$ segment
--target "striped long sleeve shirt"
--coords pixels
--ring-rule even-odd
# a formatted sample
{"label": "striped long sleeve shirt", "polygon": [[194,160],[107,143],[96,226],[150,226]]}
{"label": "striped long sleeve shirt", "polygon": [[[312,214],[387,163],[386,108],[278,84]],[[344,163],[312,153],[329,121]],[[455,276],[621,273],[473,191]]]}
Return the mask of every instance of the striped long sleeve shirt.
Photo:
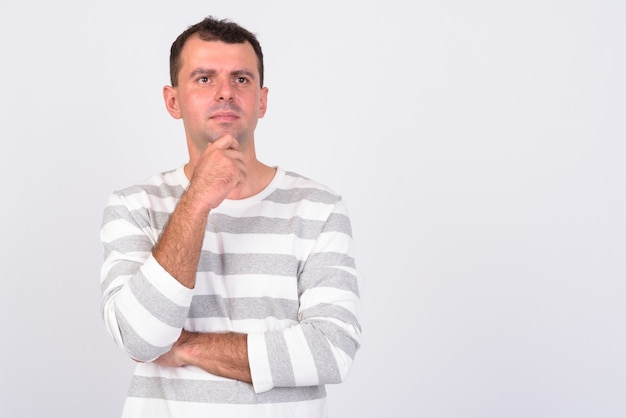
{"label": "striped long sleeve shirt", "polygon": [[[354,260],[350,220],[344,201],[325,186],[280,168],[271,183],[257,195],[241,200],[226,200],[209,214],[194,289],[186,288],[164,270],[152,255],[152,250],[189,182],[181,168],[154,176],[139,184],[113,193],[104,210],[101,238],[104,248],[104,261],[101,272],[102,310],[105,324],[113,339],[134,359],[138,361],[125,404],[123,416],[175,417],[206,416],[233,417],[326,417],[325,384],[342,382],[346,378],[360,344],[358,275]],[[170,350],[183,329],[194,332],[237,332],[247,334],[248,356],[253,384],[248,384],[213,375],[193,366],[171,368],[150,362]]]}

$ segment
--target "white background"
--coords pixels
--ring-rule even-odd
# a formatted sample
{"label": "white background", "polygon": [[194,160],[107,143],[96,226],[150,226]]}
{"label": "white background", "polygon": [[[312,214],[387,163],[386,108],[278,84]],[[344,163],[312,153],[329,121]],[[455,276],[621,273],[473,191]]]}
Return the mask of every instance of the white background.
{"label": "white background", "polygon": [[103,206],[110,191],[185,162],[186,153],[182,125],[165,113],[160,88],[168,82],[168,49],[178,33],[207,15],[233,19],[257,33],[265,51],[269,109],[256,134],[259,157],[327,184],[345,197],[351,210],[359,267],[363,275],[363,344],[348,382],[329,389],[330,417],[626,417],[626,264],[626,144],[626,2],[621,0],[439,1],[162,1],[134,0],[81,1],[2,1],[0,8],[1,151],[0,314],[0,417],[119,417],[133,365],[108,337],[100,316],[99,271],[102,253],[98,235]]}

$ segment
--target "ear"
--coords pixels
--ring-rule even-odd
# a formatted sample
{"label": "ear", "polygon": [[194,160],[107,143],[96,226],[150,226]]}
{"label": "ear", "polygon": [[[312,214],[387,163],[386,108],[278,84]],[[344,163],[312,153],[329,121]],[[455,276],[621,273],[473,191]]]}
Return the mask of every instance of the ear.
{"label": "ear", "polygon": [[267,108],[268,89],[267,87],[263,87],[260,92],[259,116],[259,118],[263,118],[266,112]]}
{"label": "ear", "polygon": [[163,86],[163,95],[165,103],[166,108],[168,112],[173,118],[177,119],[181,119],[181,114],[178,101],[176,88],[169,86]]}

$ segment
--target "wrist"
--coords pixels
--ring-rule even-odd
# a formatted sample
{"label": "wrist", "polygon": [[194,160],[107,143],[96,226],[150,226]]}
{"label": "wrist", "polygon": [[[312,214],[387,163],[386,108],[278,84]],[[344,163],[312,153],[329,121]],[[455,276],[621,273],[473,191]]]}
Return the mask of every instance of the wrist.
{"label": "wrist", "polygon": [[177,361],[182,365],[194,365],[194,350],[195,346],[194,342],[200,334],[183,330],[180,337],[176,343],[173,348]]}
{"label": "wrist", "polygon": [[207,201],[208,200],[202,198],[202,192],[195,187],[192,183],[182,196],[178,206],[182,206],[189,216],[199,219],[205,219],[213,208]]}

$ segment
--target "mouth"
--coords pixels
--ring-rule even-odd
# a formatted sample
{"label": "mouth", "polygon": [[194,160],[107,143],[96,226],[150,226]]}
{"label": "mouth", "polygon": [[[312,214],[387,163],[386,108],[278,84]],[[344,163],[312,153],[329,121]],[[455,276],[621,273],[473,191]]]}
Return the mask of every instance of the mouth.
{"label": "mouth", "polygon": [[238,114],[234,112],[228,111],[220,111],[214,113],[210,115],[209,119],[222,123],[232,122],[239,118]]}

